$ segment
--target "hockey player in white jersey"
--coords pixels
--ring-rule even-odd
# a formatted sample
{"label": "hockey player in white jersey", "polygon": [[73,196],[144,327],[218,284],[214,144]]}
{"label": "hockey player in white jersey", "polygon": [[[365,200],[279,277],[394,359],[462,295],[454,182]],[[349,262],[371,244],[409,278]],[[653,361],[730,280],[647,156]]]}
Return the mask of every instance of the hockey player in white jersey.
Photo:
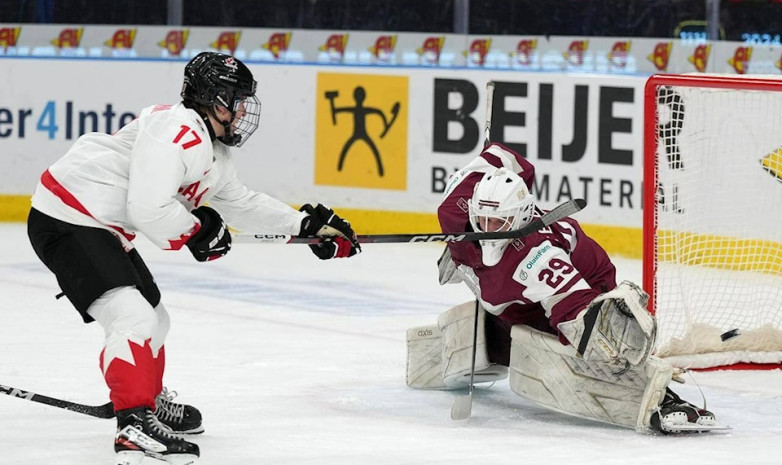
{"label": "hockey player in white jersey", "polygon": [[78,139],[67,153],[44,172],[34,193],[28,221],[28,236],[38,257],[56,275],[59,286],[86,323],[98,321],[105,330],[105,345],[99,361],[118,418],[115,446],[119,464],[139,463],[146,456],[182,464],[194,462],[199,455],[198,445],[184,440],[181,434],[203,432],[201,413],[192,406],[172,402],[172,396],[162,385],[165,357],[164,344],[170,321],[155,281],[132,243],[138,232],[164,250],[178,250],[186,246],[197,261],[209,261],[223,256],[231,250],[231,235],[226,224],[246,232],[324,237],[310,248],[321,259],[353,256],[361,250],[350,224],[324,205],[305,205],[300,212],[265,194],[248,190],[238,179],[228,148],[243,145],[258,127],[261,106],[256,96],[256,82],[248,68],[232,56],[204,51],[186,64],[180,104],[144,107],[139,117],[112,135],[89,132]]}
{"label": "hockey player in white jersey", "polygon": [[[718,429],[713,413],[683,400],[667,387],[672,379],[673,367],[651,354],[656,334],[656,322],[646,309],[647,295],[637,286],[628,282],[616,283],[616,269],[604,249],[584,232],[577,221],[568,217],[523,238],[451,243],[440,262],[441,282],[465,282],[477,299],[450,309],[439,316],[437,324],[408,329],[407,385],[422,389],[451,389],[465,386],[471,379],[473,340],[476,347],[474,379],[480,382],[510,378],[510,388],[521,397],[560,412],[645,431],[650,429],[667,433]],[[451,177],[437,214],[444,234],[473,230],[490,232],[520,229],[542,213],[530,192],[535,168],[517,153],[499,144],[490,144],[477,159]]]}

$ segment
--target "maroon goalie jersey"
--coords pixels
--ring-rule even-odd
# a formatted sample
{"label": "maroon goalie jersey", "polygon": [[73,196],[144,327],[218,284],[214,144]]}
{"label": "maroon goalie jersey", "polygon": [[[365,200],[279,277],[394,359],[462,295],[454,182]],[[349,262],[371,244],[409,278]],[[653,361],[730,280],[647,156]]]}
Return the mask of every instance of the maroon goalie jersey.
{"label": "maroon goalie jersey", "polygon": [[[510,324],[528,324],[538,327],[542,313],[549,322],[550,330],[556,330],[559,323],[573,319],[597,296],[616,287],[616,270],[603,248],[585,234],[576,220],[567,218],[526,237],[511,241],[498,264],[490,267],[480,266],[473,268],[481,291],[480,299],[485,309]],[[569,342],[559,337],[563,343]]]}
{"label": "maroon goalie jersey", "polygon": [[[584,233],[577,220],[566,218],[531,235],[511,241],[498,264],[489,267],[482,264],[479,242],[449,244],[453,260],[472,269],[477,277],[481,303],[484,308],[510,325],[526,324],[547,332],[555,332],[558,324],[576,317],[595,297],[616,287],[616,270],[604,249]],[[451,177],[443,201],[438,210],[438,216],[444,233],[464,232],[469,225],[467,204],[472,195],[474,186],[487,171],[503,166],[513,169],[531,186],[534,170],[531,164],[518,154],[505,147],[495,144],[490,146],[474,161]],[[544,213],[536,208],[536,217]],[[564,344],[569,342],[560,335],[560,339]]]}

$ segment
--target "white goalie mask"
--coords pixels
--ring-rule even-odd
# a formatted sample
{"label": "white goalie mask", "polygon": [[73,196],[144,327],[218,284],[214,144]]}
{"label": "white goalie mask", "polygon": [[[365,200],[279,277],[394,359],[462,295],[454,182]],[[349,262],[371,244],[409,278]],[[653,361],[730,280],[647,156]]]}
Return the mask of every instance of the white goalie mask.
{"label": "white goalie mask", "polygon": [[[505,168],[500,168],[492,172],[485,174],[479,183],[475,186],[473,195],[469,203],[469,217],[471,225],[476,232],[498,232],[518,229],[529,223],[533,217],[535,202],[522,178],[515,173]],[[498,263],[511,240],[506,238],[497,240],[483,240],[479,241],[482,251],[482,261],[487,266],[493,266]]]}

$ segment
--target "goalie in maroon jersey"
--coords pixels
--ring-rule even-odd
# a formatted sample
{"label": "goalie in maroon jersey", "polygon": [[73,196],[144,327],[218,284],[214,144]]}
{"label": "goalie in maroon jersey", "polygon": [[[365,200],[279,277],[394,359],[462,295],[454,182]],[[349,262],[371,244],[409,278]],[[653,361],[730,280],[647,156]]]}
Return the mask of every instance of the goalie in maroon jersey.
{"label": "goalie in maroon jersey", "polygon": [[[450,243],[440,262],[440,283],[465,282],[475,295],[479,306],[475,382],[494,381],[510,375],[511,389],[524,398],[558,411],[642,430],[652,428],[666,433],[690,430],[701,431],[716,429],[714,414],[682,400],[667,387],[673,376],[673,366],[651,354],[656,334],[656,322],[646,309],[647,295],[636,285],[626,281],[617,286],[616,269],[604,249],[586,234],[576,220],[568,217],[522,238]],[[467,166],[450,177],[438,214],[443,233],[516,231],[542,214],[530,192],[535,168],[519,154],[499,144],[491,144]],[[437,325],[408,330],[408,385],[415,388],[456,388],[469,383],[475,304],[466,302],[439,316]]]}
{"label": "goalie in maroon jersey", "polygon": [[157,284],[132,243],[138,232],[164,250],[188,249],[197,261],[215,260],[231,250],[231,235],[226,224],[246,232],[323,237],[310,248],[320,259],[353,256],[361,250],[350,224],[323,204],[306,205],[299,211],[263,193],[251,191],[239,181],[229,149],[243,145],[257,129],[261,106],[256,96],[256,82],[247,66],[232,56],[203,51],[186,64],[180,104],[150,106],[140,111],[140,116],[114,134],[87,133],[79,138],[65,155],[44,172],[33,196],[27,231],[36,254],[55,275],[64,295],[71,301],[85,323],[96,321],[105,329],[105,345],[99,361],[118,418],[115,450],[122,465],[140,463],[146,455],[173,463],[192,463],[200,453],[197,445],[180,438],[182,434],[203,432],[201,413],[195,407],[171,402],[172,394],[163,388],[165,341],[170,323]]}

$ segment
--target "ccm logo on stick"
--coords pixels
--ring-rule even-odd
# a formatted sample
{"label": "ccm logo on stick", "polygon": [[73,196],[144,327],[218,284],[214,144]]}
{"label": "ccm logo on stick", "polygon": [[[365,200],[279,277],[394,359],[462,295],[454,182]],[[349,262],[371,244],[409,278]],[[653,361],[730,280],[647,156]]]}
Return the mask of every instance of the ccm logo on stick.
{"label": "ccm logo on stick", "polygon": [[0,385],[0,391],[4,391],[9,395],[13,397],[17,397],[26,399],[31,400],[34,394],[23,391],[15,388],[11,388],[6,386]]}
{"label": "ccm logo on stick", "polygon": [[279,240],[286,239],[290,236],[282,235],[271,235],[257,234],[253,236],[253,237],[257,239],[266,240]]}
{"label": "ccm logo on stick", "polygon": [[454,242],[463,240],[464,235],[427,235],[425,236],[415,236],[411,238],[410,242]]}

